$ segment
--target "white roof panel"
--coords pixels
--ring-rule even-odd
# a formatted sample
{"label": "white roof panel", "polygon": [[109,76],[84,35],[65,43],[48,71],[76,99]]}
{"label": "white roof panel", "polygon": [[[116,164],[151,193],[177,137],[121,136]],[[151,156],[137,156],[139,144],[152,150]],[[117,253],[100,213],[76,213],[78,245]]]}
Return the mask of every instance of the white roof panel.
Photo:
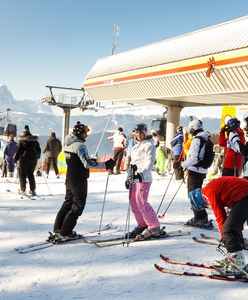
{"label": "white roof panel", "polygon": [[197,31],[173,38],[148,45],[110,56],[98,59],[86,77],[88,79],[121,72],[139,69],[145,67],[149,67],[204,56],[244,48],[248,46],[248,16],[245,17]]}

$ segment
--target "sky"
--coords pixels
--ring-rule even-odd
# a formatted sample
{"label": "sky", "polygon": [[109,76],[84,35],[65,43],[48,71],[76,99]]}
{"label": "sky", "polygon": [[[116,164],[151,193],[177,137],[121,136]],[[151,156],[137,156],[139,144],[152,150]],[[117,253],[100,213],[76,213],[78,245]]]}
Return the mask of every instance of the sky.
{"label": "sky", "polygon": [[13,94],[14,98],[20,100],[27,99],[38,100],[50,93],[45,86],[50,85],[81,88],[85,77],[98,58],[111,55],[113,34],[112,34],[114,23],[120,27],[120,33],[117,39],[118,48],[115,53],[121,52],[155,42],[163,40],[245,16],[248,12],[248,0],[207,0],[203,1],[195,0],[156,0],[152,1],[144,0],[131,0],[119,1],[107,0],[103,1],[69,0],[44,0],[40,1],[28,0],[0,0],[0,84],[5,84]]}

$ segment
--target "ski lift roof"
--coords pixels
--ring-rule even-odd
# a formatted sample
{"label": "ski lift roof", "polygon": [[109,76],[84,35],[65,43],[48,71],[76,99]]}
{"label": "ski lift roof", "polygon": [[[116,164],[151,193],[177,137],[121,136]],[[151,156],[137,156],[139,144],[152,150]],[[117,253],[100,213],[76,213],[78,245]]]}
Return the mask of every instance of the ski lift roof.
{"label": "ski lift roof", "polygon": [[[84,84],[85,88],[94,100],[144,101],[151,101],[166,105],[172,104],[182,106],[206,105],[241,104],[247,99],[248,85],[248,16],[173,38],[134,49],[108,57],[98,59],[86,77]],[[205,75],[209,72],[209,78]]]}

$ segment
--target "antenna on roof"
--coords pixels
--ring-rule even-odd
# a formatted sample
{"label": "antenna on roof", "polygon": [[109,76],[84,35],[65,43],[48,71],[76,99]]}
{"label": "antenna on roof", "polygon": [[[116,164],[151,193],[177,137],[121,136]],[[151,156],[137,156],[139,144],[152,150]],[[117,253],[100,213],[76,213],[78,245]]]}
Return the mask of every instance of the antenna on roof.
{"label": "antenna on roof", "polygon": [[118,47],[117,42],[116,44],[116,39],[118,35],[119,37],[120,30],[119,26],[114,24],[112,31],[113,33],[112,48],[112,54],[113,56],[114,52]]}

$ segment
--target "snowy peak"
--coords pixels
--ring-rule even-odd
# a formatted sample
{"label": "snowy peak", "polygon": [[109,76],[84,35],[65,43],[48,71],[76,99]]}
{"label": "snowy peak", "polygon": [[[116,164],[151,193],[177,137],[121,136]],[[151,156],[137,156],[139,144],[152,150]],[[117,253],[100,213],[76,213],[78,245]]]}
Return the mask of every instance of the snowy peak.
{"label": "snowy peak", "polygon": [[5,112],[8,108],[12,110],[12,111],[30,113],[40,113],[53,114],[51,107],[42,104],[37,101],[29,100],[16,100],[11,93],[6,85],[0,85],[0,112]]}

